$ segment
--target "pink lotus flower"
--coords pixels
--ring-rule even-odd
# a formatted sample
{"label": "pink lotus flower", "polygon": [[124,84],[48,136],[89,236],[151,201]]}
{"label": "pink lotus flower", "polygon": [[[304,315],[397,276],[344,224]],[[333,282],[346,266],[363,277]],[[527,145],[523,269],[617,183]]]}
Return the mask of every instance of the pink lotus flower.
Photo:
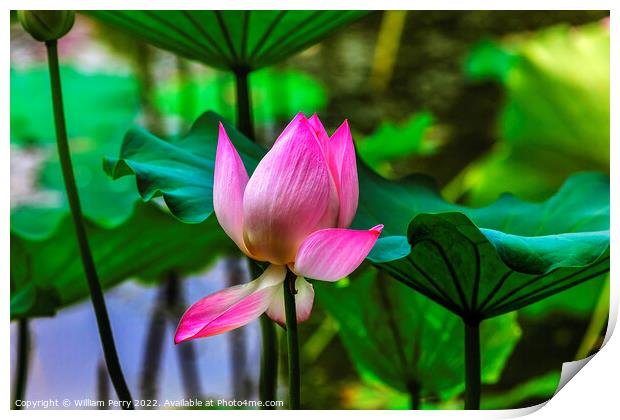
{"label": "pink lotus flower", "polygon": [[367,231],[347,230],[356,213],[358,201],[358,182],[354,147],[349,127],[346,120],[330,138],[315,113],[309,120],[300,112],[285,129],[249,178],[239,155],[220,124],[215,167],[213,201],[216,216],[223,229],[245,254],[255,260],[271,263],[261,276],[246,284],[228,288],[210,295],[192,305],[181,318],[175,337],[176,343],[191,339],[215,335],[243,326],[264,313],[281,324],[285,323],[284,300],[284,282],[288,267],[295,275],[297,322],[302,322],[310,316],[314,298],[313,286],[304,277],[327,281],[335,281],[347,276],[360,265],[375,243],[383,227],[379,225]]}

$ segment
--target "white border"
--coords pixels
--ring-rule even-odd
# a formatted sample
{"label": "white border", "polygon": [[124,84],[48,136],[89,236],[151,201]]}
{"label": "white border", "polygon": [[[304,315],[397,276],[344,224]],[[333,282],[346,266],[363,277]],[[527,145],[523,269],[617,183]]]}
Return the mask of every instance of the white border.
{"label": "white border", "polygon": [[562,1],[538,0],[523,0],[519,1],[509,0],[418,0],[406,1],[402,0],[366,1],[342,0],[337,2],[326,0],[313,0],[261,1],[255,0],[221,1],[198,2],[190,0],[176,0],[172,2],[165,0],[114,0],[85,2],[81,0],[57,0],[53,2],[42,0],[4,0],[5,9],[71,9],[78,10],[119,9],[128,10],[137,9],[174,10],[183,9],[187,10],[198,9],[257,9],[303,9],[366,10],[478,10],[482,9],[497,10],[613,10],[613,0],[566,0]]}

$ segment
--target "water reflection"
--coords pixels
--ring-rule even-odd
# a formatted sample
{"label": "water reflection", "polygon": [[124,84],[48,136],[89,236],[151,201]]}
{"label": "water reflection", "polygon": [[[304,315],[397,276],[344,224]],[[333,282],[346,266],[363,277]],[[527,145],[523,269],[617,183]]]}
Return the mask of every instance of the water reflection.
{"label": "water reflection", "polygon": [[[62,400],[98,399],[97,384],[97,371],[102,355],[94,314],[90,302],[86,301],[62,311],[52,318],[35,319],[31,323],[32,345],[29,375],[25,397],[29,400],[57,399]],[[143,367],[147,330],[153,309],[158,302],[158,288],[145,286],[131,280],[105,294],[119,355],[133,398],[140,398],[140,377]],[[232,385],[229,333],[193,342],[199,381],[204,398],[225,399],[233,398]],[[179,400],[186,397],[177,353],[182,345],[175,346],[173,341],[174,329],[169,321],[165,326],[163,337],[164,342],[158,382],[155,387],[157,399]],[[182,283],[185,302],[189,304],[210,293],[226,287],[225,262],[221,260],[208,272],[185,279]],[[260,340],[258,323],[254,322],[244,328],[246,334],[248,377],[259,378]],[[11,368],[14,373],[16,358],[16,323],[11,324]],[[253,388],[255,397],[257,385],[255,378]],[[114,398],[113,389],[110,385],[110,396]]]}

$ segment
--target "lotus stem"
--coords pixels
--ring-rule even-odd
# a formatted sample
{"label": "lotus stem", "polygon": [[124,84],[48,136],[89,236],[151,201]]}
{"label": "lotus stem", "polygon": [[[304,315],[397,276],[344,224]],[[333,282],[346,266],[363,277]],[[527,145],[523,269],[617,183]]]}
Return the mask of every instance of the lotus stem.
{"label": "lotus stem", "polygon": [[408,385],[408,389],[410,398],[410,408],[413,410],[419,410],[421,401],[421,387],[419,383],[415,381],[411,381]]}
{"label": "lotus stem", "polygon": [[145,120],[145,124],[151,132],[160,135],[164,134],[164,129],[163,120],[155,104],[154,95],[156,82],[153,70],[153,53],[150,46],[143,42],[137,42],[135,61],[136,69],[140,86],[140,103],[143,109]]}
{"label": "lotus stem", "polygon": [[374,92],[378,94],[383,94],[389,84],[392,77],[398,51],[405,25],[407,15],[407,11],[399,10],[383,11],[383,15],[376,44],[369,85]]}
{"label": "lotus stem", "polygon": [[[262,345],[261,354],[261,362],[259,384],[259,400],[263,402],[261,409],[268,410],[276,409],[275,407],[266,405],[265,401],[275,401],[276,395],[278,365],[277,338],[274,322],[266,315],[262,315],[259,319],[260,321]],[[249,267],[252,279],[259,278],[261,272],[257,265],[253,261],[249,260]]]}
{"label": "lotus stem", "polygon": [[177,56],[176,59],[176,67],[178,79],[179,100],[178,107],[178,112],[183,122],[184,126],[189,123],[194,119],[197,106],[197,97],[196,90],[192,88],[188,88],[185,84],[192,81],[192,73],[187,62],[184,58]]}
{"label": "lotus stem", "polygon": [[464,320],[465,342],[465,410],[478,410],[480,406],[481,380],[481,364],[480,341],[480,320]]}
{"label": "lotus stem", "polygon": [[261,315],[260,320],[262,342],[261,369],[259,391],[259,397],[263,404],[262,409],[271,410],[276,408],[270,405],[268,406],[264,403],[267,401],[276,401],[276,395],[278,363],[276,345],[276,332],[274,323],[267,315]]}
{"label": "lotus stem", "polygon": [[245,68],[236,68],[234,72],[236,80],[237,118],[237,125],[240,131],[253,141],[256,141],[255,137],[251,111],[251,97],[249,87],[249,82],[248,78],[249,74],[249,69]]}
{"label": "lotus stem", "polygon": [[28,319],[20,319],[18,323],[17,352],[17,361],[13,399],[13,409],[18,410],[22,409],[22,405],[17,403],[17,401],[23,401],[25,394],[26,387],[28,376],[30,353],[30,340],[29,323]]}
{"label": "lotus stem", "polygon": [[133,409],[133,402],[121,368],[116,349],[104,298],[85,228],[71,160],[67,137],[58,60],[57,40],[45,42],[47,52],[50,77],[58,152],[66,191],[75,229],[81,257],[97,322],[99,334],[108,371],[118,397],[123,403],[122,408]]}
{"label": "lotus stem", "polygon": [[295,297],[296,291],[295,287],[296,275],[287,269],[287,273],[284,286],[284,297],[286,321],[288,360],[289,390],[289,409],[300,409],[300,380],[299,357],[298,332],[297,325]]}

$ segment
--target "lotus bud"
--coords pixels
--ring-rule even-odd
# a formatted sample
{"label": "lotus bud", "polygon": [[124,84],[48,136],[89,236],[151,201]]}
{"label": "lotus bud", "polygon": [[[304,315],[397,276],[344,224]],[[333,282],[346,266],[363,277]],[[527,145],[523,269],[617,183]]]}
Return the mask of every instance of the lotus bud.
{"label": "lotus bud", "polygon": [[35,10],[19,10],[17,13],[18,19],[25,30],[35,39],[42,42],[53,41],[57,40],[67,34],[74,24],[75,18],[75,11]]}
{"label": "lotus bud", "polygon": [[294,285],[297,323],[303,322],[310,316],[314,299],[314,287],[305,278],[321,281],[336,281],[351,274],[368,255],[381,233],[383,224],[364,230],[347,229],[354,219],[358,204],[358,176],[353,141],[347,120],[329,137],[316,113],[309,119],[300,113],[293,119],[260,162],[250,177],[224,126],[220,123],[213,184],[213,198],[214,212],[221,227],[246,255],[255,260],[269,263],[263,274],[251,282],[221,290],[198,301],[185,312],[175,334],[175,343],[223,333],[247,324],[264,313],[279,324],[286,324],[284,285],[289,270],[296,276]]}

